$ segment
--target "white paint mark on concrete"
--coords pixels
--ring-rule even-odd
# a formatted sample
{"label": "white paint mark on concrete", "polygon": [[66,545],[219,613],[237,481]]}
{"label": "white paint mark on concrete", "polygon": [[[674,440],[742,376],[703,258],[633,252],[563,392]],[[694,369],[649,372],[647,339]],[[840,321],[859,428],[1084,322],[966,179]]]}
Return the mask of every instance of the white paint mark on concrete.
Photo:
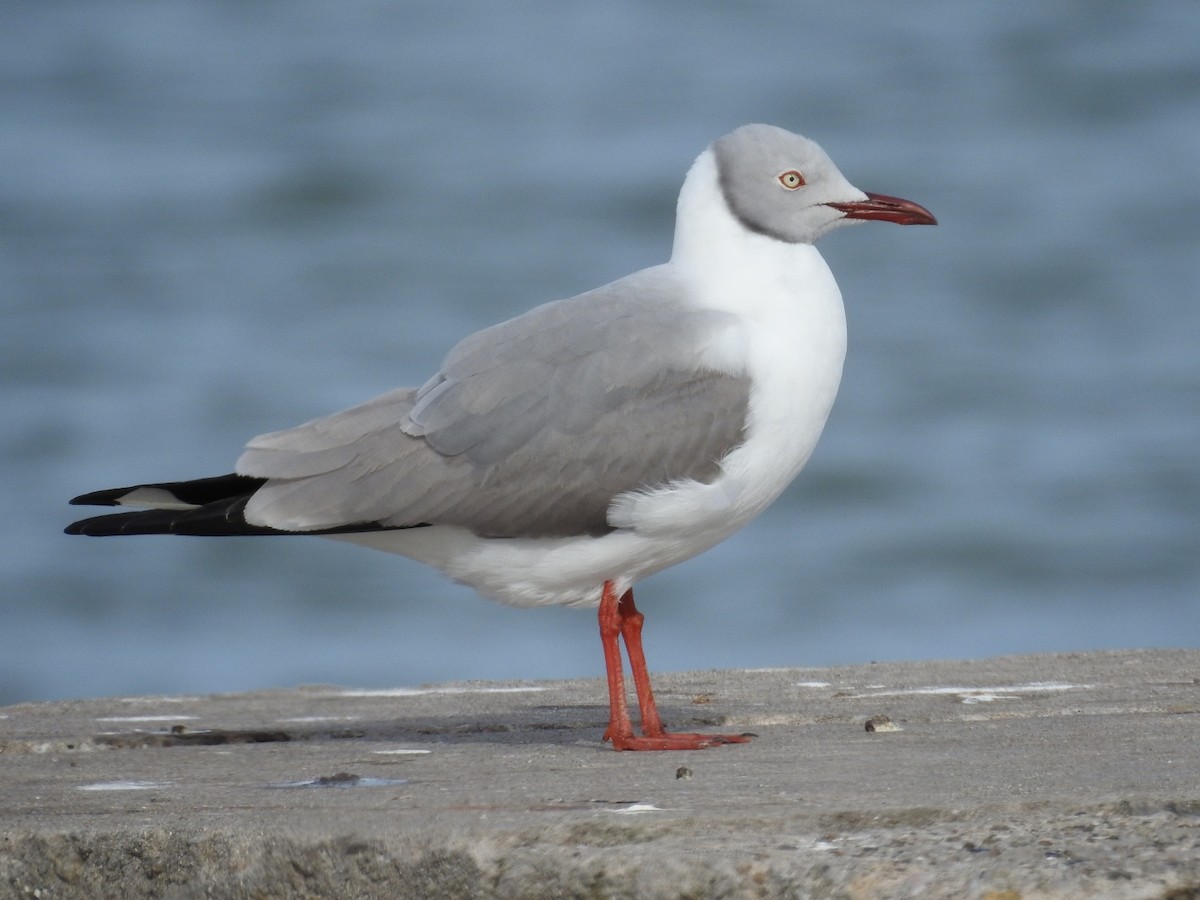
{"label": "white paint mark on concrete", "polygon": [[501,693],[543,692],[549,688],[538,686],[463,686],[449,685],[444,686],[413,688],[404,687],[380,689],[349,689],[337,691],[334,696],[363,698],[378,697],[397,697],[442,694]]}
{"label": "white paint mark on concrete", "polygon": [[1080,685],[1056,682],[1037,682],[1018,685],[986,687],[936,686],[880,691],[854,695],[849,699],[867,699],[891,696],[922,695],[957,695],[963,703],[970,704],[1015,699],[1024,694],[1054,692],[1091,689],[1091,685]]}
{"label": "white paint mark on concrete", "polygon": [[150,790],[168,787],[169,783],[161,782],[133,781],[124,781],[101,782],[78,786],[78,790],[87,791],[129,791]]}
{"label": "white paint mark on concrete", "polygon": [[429,754],[433,751],[427,749],[397,748],[395,749],[386,749],[373,751],[374,754],[383,755],[418,755]]}

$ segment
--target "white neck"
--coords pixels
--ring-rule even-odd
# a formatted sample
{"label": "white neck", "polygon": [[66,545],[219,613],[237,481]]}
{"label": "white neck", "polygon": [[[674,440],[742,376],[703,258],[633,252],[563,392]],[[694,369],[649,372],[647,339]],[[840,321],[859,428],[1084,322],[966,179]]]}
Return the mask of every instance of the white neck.
{"label": "white neck", "polygon": [[732,323],[705,351],[705,361],[716,368],[748,372],[753,380],[748,434],[750,439],[723,464],[733,481],[748,486],[740,501],[748,515],[757,512],[778,494],[809,457],[837,392],[846,347],[845,320],[840,291],[822,257],[812,244],[792,244],[749,231],[730,212],[721,193],[713,154],[707,150],[694,164],[681,191],[671,266],[689,286],[688,295],[699,306],[731,313]]}
{"label": "white neck", "polygon": [[779,315],[778,303],[822,306],[833,319],[842,319],[841,295],[822,257],[812,244],[790,243],[749,231],[730,211],[721,192],[715,158],[710,149],[699,155],[685,179],[678,202],[675,234],[671,265],[691,283],[704,306],[722,309],[752,318]]}

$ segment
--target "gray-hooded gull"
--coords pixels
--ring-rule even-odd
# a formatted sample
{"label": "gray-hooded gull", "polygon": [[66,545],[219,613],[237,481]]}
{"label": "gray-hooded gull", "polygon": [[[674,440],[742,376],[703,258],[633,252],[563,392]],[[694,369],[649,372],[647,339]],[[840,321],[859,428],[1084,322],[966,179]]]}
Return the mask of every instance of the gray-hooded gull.
{"label": "gray-hooded gull", "polygon": [[[75,498],[71,503],[141,508],[75,522],[70,534],[321,535],[417,559],[504,604],[597,606],[609,688],[610,720],[603,737],[620,750],[696,749],[748,740],[749,735],[667,733],[656,709],[640,639],[642,616],[634,605],[632,586],[641,578],[707,550],[753,519],[781,494],[810,457],[836,395],[846,346],[842,294],[813,243],[834,227],[864,220],[936,225],[929,211],[910,201],[861,191],[848,182],[816,143],[775,126],[747,125],[717,140],[698,157],[682,185],[671,260],[572,298],[549,303],[463,339],[449,353],[440,370],[420,388],[400,388],[345,411],[251,440],[229,476],[101,490]],[[642,736],[634,733],[626,702],[620,640],[624,639],[641,713]]]}

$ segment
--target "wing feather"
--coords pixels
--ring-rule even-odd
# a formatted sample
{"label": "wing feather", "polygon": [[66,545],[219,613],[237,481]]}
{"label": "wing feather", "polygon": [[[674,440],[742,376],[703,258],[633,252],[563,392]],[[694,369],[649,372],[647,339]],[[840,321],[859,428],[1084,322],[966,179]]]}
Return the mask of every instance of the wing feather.
{"label": "wing feather", "polygon": [[457,525],[486,536],[553,536],[602,533],[610,529],[606,516],[611,499],[622,493],[688,479],[709,482],[719,473],[719,461],[743,440],[749,396],[747,375],[698,366],[697,349],[731,323],[726,314],[693,310],[679,300],[680,288],[661,268],[649,270],[584,295],[547,305],[466,338],[449,353],[440,372],[419,389],[398,389],[345,412],[252,440],[237,465],[238,474],[268,479],[246,506],[247,521],[266,526],[299,530],[327,529],[359,522],[398,528],[424,523]]}

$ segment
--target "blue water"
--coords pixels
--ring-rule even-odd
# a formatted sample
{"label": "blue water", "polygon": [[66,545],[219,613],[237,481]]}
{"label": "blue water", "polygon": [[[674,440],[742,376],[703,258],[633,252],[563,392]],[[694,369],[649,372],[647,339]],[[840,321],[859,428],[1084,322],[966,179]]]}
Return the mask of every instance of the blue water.
{"label": "blue water", "polygon": [[1118,647],[1200,645],[1200,4],[1177,2],[995,5],[621,2],[577,5],[407,2],[179,4],[11,0],[0,9],[0,452],[3,476],[0,702],[138,692],[206,692],[323,682],[379,687],[444,679],[591,676],[603,671],[592,615],[575,610],[506,610],[406,560],[318,540],[85,539],[62,536],[71,495],[103,486],[224,473],[246,439],[426,378],[457,337],[546,300],[568,296],[667,257],[675,195],[689,163],[710,140],[746,121],[769,121],[817,138],[859,187],[916,199],[939,215],[939,229],[866,225],[821,243],[846,297],[851,346],[841,395],[813,462],[771,512],[718,549],[645,582],[639,593],[652,669],[793,665]]}

